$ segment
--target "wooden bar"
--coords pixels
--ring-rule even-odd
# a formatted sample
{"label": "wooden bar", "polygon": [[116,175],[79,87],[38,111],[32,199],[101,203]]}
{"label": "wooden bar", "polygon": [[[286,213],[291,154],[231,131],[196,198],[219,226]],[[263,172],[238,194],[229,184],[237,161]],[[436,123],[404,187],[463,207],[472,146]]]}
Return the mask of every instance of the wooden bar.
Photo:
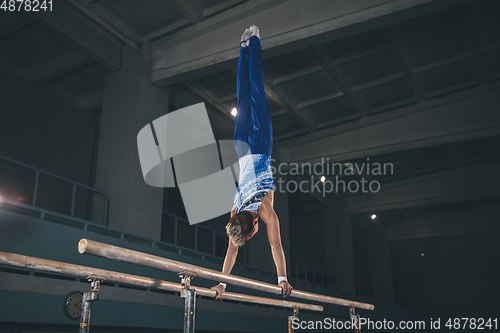
{"label": "wooden bar", "polygon": [[[81,278],[87,278],[90,276],[97,276],[105,278],[106,281],[131,285],[147,288],[152,288],[177,292],[181,292],[182,288],[181,284],[145,277],[112,271],[67,263],[49,260],[33,257],[10,253],[0,251],[0,264],[31,269],[38,271],[50,272],[64,274]],[[227,292],[222,295],[222,299],[289,308],[316,311],[323,311],[323,307],[317,305],[293,302],[284,300],[279,300]],[[215,298],[216,294],[216,290],[193,286],[189,287],[195,289],[198,295]]]}
{"label": "wooden bar", "polygon": [[[277,294],[281,294],[282,290],[280,286],[243,277],[227,274],[221,272],[153,255],[85,239],[81,239],[77,248],[81,254],[88,254],[115,260],[144,266],[169,271],[178,274],[182,272],[186,272],[194,277],[217,281],[261,291]],[[334,304],[344,306],[370,310],[374,310],[374,305],[370,304],[307,292],[293,289],[291,296],[312,301]]]}

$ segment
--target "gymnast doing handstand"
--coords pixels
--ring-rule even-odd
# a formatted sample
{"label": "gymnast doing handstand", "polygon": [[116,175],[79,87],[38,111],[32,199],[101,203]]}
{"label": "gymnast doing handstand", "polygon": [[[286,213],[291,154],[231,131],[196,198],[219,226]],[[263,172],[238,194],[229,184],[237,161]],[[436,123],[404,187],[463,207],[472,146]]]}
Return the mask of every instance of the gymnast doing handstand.
{"label": "gymnast doing handstand", "polygon": [[[228,247],[223,266],[222,272],[229,274],[234,266],[239,248],[256,234],[259,226],[258,221],[259,217],[266,226],[267,233],[278,275],[278,283],[282,288],[282,295],[285,297],[290,295],[293,289],[287,280],[285,255],[281,242],[279,219],[273,208],[274,200],[274,182],[271,170],[272,138],[272,128],[271,117],[267,106],[263,78],[261,43],[258,26],[253,25],[243,33],[241,38],[239,59],[237,71],[237,113],[235,123],[235,147],[239,160],[239,185],[233,200],[234,205],[231,211],[231,217],[226,227],[226,231],[229,237]],[[221,283],[211,288],[217,291],[217,299],[221,299],[227,284]]]}

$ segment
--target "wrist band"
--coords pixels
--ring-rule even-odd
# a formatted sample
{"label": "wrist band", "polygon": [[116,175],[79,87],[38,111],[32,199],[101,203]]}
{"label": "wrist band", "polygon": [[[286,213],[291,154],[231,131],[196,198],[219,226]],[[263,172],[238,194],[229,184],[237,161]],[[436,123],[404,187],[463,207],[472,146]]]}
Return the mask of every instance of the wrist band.
{"label": "wrist band", "polygon": [[278,277],[278,284],[282,282],[283,281],[287,281],[287,277],[285,276],[282,276]]}
{"label": "wrist band", "polygon": [[221,285],[226,289],[227,284],[222,282],[218,283]]}

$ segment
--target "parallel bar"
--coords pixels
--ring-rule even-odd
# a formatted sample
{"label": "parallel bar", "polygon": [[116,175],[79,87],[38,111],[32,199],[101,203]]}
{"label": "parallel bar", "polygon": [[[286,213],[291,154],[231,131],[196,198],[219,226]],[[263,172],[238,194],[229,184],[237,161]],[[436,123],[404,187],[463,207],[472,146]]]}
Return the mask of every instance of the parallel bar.
{"label": "parallel bar", "polygon": [[[145,277],[83,266],[33,257],[10,253],[0,251],[0,264],[30,269],[40,271],[50,272],[69,275],[82,278],[86,278],[93,275],[105,277],[108,282],[120,283],[138,286],[146,288],[152,288],[177,292],[182,292],[182,288],[181,284]],[[222,299],[275,306],[297,309],[304,309],[314,311],[323,311],[323,307],[317,305],[301,303],[233,293],[226,292],[222,295]],[[216,294],[215,290],[193,286],[192,287],[198,295],[215,298]]]}
{"label": "parallel bar", "polygon": [[[81,239],[77,248],[81,254],[88,254],[115,260],[173,272],[178,274],[182,272],[188,272],[194,277],[223,282],[239,286],[276,294],[281,294],[283,289],[279,286],[239,276],[236,276],[205,268],[149,254],[131,250],[85,239]],[[303,291],[293,290],[291,296],[314,301],[370,310],[374,310],[374,305],[329,296],[321,295]]]}

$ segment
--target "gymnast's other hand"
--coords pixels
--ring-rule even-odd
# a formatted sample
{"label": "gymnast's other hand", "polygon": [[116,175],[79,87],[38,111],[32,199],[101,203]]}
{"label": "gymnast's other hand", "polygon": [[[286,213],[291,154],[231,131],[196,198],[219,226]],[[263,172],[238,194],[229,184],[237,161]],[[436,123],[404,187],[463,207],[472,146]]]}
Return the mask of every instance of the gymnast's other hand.
{"label": "gymnast's other hand", "polygon": [[221,300],[222,298],[222,296],[225,291],[225,287],[221,284],[218,285],[211,288],[212,289],[217,291],[215,299],[217,300]]}
{"label": "gymnast's other hand", "polygon": [[282,281],[278,284],[282,287],[282,296],[284,297],[288,297],[292,293],[293,287],[287,282],[289,281]]}

